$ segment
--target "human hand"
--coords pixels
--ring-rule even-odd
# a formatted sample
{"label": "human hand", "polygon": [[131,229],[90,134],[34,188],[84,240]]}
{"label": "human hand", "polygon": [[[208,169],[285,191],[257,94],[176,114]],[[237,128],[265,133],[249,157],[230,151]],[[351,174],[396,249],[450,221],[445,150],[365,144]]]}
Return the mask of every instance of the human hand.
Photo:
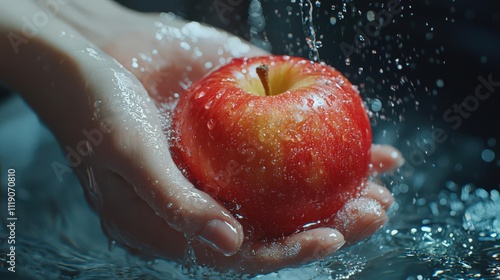
{"label": "human hand", "polygon": [[[227,34],[192,23],[170,20],[159,22],[158,16],[145,15],[123,10],[107,2],[99,1],[95,5],[84,3],[87,7],[100,7],[105,19],[110,14],[114,15],[106,25],[89,19],[79,22],[72,14],[85,7],[69,5],[23,51],[29,55],[26,61],[14,61],[14,64],[34,64],[41,74],[30,77],[40,94],[46,94],[46,100],[30,94],[23,95],[54,132],[63,147],[90,149],[75,168],[90,201],[101,217],[104,230],[113,239],[133,250],[162,257],[178,259],[183,257],[189,239],[197,239],[191,243],[200,263],[224,269],[234,269],[246,272],[266,272],[315,260],[336,251],[346,241],[353,242],[370,235],[386,220],[384,209],[391,203],[390,193],[376,184],[361,198],[350,203],[335,224],[340,231],[328,228],[306,231],[275,242],[244,244],[241,226],[229,213],[208,195],[196,189],[184,178],[171,159],[156,104],[175,102],[175,93],[181,93],[184,86],[178,81],[195,81],[209,69],[207,62],[214,66],[222,62],[219,57],[227,58],[238,55],[256,55],[262,52]],[[385,162],[385,168],[379,168],[380,172],[396,165],[396,158],[391,157],[392,149],[387,147],[373,151],[374,167]],[[188,52],[180,42],[197,38],[197,46],[204,56],[196,57],[195,43]],[[138,60],[135,68],[133,57],[140,58],[140,52],[151,52],[156,49],[158,55],[151,59]],[[157,22],[166,25],[165,41],[156,39]],[[30,92],[30,85],[24,85],[11,76],[12,84],[24,92]],[[93,135],[96,144],[89,142],[80,147],[81,140],[90,140],[86,135]],[[41,51],[48,53],[40,64],[35,62]],[[361,206],[363,201],[372,205],[369,212]],[[52,66],[53,74],[43,70],[47,65]],[[171,38],[174,42],[168,39],[167,34],[185,36]],[[132,71],[135,77],[125,70],[122,65]],[[58,61],[65,61],[64,66],[58,66]],[[36,6],[30,6],[31,11],[36,11]],[[222,47],[222,54],[217,50]]]}

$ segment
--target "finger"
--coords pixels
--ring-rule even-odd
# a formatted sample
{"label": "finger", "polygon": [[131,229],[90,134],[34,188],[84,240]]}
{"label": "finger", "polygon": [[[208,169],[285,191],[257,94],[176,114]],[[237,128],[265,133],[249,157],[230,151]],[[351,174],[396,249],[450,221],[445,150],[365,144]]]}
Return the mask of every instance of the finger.
{"label": "finger", "polygon": [[399,151],[395,148],[389,145],[384,145],[372,144],[371,149],[371,154],[372,172],[376,174],[396,169],[400,167],[405,163],[404,159]]}
{"label": "finger", "polygon": [[253,249],[256,253],[255,257],[250,261],[260,264],[269,270],[273,270],[286,267],[291,267],[309,263],[314,261],[323,259],[341,248],[345,242],[343,235],[337,230],[329,228],[318,228],[295,234],[281,241],[268,244],[262,244]]}
{"label": "finger", "polygon": [[121,174],[143,200],[174,229],[198,239],[213,248],[227,255],[235,254],[243,240],[243,234],[241,226],[230,213],[207,194],[195,188],[183,175],[172,160],[169,150],[169,145],[158,116],[157,109],[138,80],[128,72],[120,68],[110,68],[109,66],[100,68],[98,77],[93,77],[109,87],[104,89],[109,95],[102,96],[99,111],[100,118],[105,117],[111,129],[110,135],[106,137],[107,145],[99,146],[100,152],[110,155],[106,158],[108,166],[113,166],[116,173]]}
{"label": "finger", "polygon": [[[144,30],[134,36],[142,40],[131,40],[129,36],[125,38],[119,38],[127,43],[125,44],[119,41],[104,47],[108,52],[113,54],[120,62],[139,78],[148,91],[158,102],[167,103],[175,98],[175,94],[181,94],[189,85],[198,80],[209,71],[220,65],[227,63],[232,57],[248,57],[265,55],[270,54],[265,51],[236,36],[219,29],[196,22],[184,21],[171,16],[167,17],[163,16],[154,15],[140,19]],[[142,55],[151,53],[151,57],[146,57]],[[136,60],[134,64],[130,63],[133,58]]]}
{"label": "finger", "polygon": [[384,210],[386,210],[393,204],[394,200],[394,199],[389,190],[386,188],[373,182],[368,182],[368,185],[363,194],[363,195],[376,201],[382,206]]}
{"label": "finger", "polygon": [[353,244],[368,237],[378,230],[387,221],[387,217],[385,211],[377,201],[369,198],[361,197],[362,198],[353,199],[348,202],[341,211],[338,212],[334,222],[335,227],[343,234],[345,239],[348,244]]}
{"label": "finger", "polygon": [[101,184],[102,206],[100,209],[100,215],[104,231],[110,238],[134,252],[138,251],[144,254],[172,259],[182,259],[187,245],[184,235],[170,227],[160,216],[156,215],[151,207],[135,193],[133,189],[123,177],[113,172],[106,172],[103,179],[99,180]]}

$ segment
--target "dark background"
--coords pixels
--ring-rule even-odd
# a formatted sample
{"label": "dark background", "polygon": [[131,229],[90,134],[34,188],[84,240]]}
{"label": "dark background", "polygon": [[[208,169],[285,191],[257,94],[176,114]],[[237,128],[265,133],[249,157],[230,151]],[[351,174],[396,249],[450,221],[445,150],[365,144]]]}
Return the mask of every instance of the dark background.
{"label": "dark background", "polygon": [[[375,141],[393,144],[402,150],[410,166],[406,171],[413,179],[413,183],[440,188],[448,179],[460,185],[470,183],[489,189],[500,188],[500,86],[496,86],[487,100],[479,100],[477,108],[461,119],[461,124],[453,128],[454,122],[447,121],[442,114],[465,100],[473,98],[480,76],[500,82],[500,1],[492,0],[432,0],[426,1],[401,1],[402,12],[390,11],[385,1],[318,1],[321,5],[313,7],[313,19],[317,37],[323,44],[319,49],[320,59],[344,73],[354,84],[359,85],[361,92],[369,107],[377,99],[381,101],[382,108],[373,124]],[[199,21],[224,29],[262,46],[272,46],[272,53],[308,57],[308,50],[300,14],[300,1],[261,0],[265,23],[249,25],[249,20],[259,23],[260,18],[248,14],[250,2],[241,0],[179,1],[145,0],[141,1],[121,0],[122,4],[140,11],[170,11],[187,19]],[[376,14],[382,11],[388,11],[392,19],[373,36],[364,35],[365,45],[347,57],[340,46],[346,44],[355,46],[358,36],[355,27],[363,30],[370,21],[367,17],[368,10]],[[438,128],[443,129],[447,140],[437,144],[429,135]],[[495,152],[495,159],[488,163],[480,157],[485,148]],[[432,174],[421,179],[422,174]]]}

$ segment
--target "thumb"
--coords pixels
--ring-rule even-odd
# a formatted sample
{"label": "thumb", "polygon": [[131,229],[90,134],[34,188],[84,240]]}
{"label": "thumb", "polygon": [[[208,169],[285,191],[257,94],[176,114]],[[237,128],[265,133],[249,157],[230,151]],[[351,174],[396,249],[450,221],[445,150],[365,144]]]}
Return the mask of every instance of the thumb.
{"label": "thumb", "polygon": [[129,72],[123,68],[115,69],[108,67],[102,67],[98,79],[104,83],[109,80],[110,87],[108,93],[110,100],[105,103],[112,104],[106,113],[115,125],[111,137],[111,145],[115,151],[112,157],[106,159],[112,169],[123,176],[127,182],[133,186],[136,193],[160,216],[173,228],[206,244],[216,250],[226,255],[232,255],[238,250],[243,241],[243,229],[230,212],[207,194],[195,188],[183,175],[173,161],[169,151],[169,146],[167,138],[163,131],[158,110],[139,81]]}

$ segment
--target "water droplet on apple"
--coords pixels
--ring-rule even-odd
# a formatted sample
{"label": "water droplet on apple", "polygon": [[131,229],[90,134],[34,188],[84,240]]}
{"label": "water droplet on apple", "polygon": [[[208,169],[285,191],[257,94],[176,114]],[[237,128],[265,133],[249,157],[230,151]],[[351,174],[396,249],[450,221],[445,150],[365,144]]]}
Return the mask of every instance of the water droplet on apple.
{"label": "water droplet on apple", "polygon": [[207,126],[209,130],[210,130],[214,129],[216,125],[216,121],[214,119],[210,119],[207,123]]}
{"label": "water droplet on apple", "polygon": [[259,134],[258,136],[260,141],[263,142],[265,141],[267,137],[267,133],[266,133],[265,129],[261,129],[259,130]]}
{"label": "water droplet on apple", "polygon": [[226,91],[221,90],[223,91],[219,91],[215,97],[216,99],[220,99],[225,92]]}
{"label": "water droplet on apple", "polygon": [[209,100],[205,105],[205,109],[208,109],[212,106],[213,100]]}
{"label": "water droplet on apple", "polygon": [[203,91],[200,92],[199,92],[195,95],[195,99],[199,99],[206,95],[207,94]]}
{"label": "water droplet on apple", "polygon": [[297,123],[298,123],[302,122],[305,118],[304,116],[304,112],[302,111],[298,111],[295,115],[294,113],[294,117]]}

